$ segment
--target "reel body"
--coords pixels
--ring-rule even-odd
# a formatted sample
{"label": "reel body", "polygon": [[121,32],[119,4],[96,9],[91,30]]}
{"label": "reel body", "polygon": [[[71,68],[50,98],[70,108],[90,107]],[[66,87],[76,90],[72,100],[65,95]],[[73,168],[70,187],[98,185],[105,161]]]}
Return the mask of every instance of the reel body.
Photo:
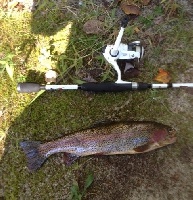
{"label": "reel body", "polygon": [[114,45],[107,45],[103,53],[103,55],[108,63],[110,63],[117,73],[117,79],[116,83],[123,83],[127,82],[128,83],[127,81],[123,81],[121,78],[121,72],[120,68],[117,63],[118,58],[119,59],[124,60],[137,60],[139,63],[139,60],[143,57],[144,51],[144,47],[142,46],[140,41],[135,41],[128,44],[126,44],[120,43],[120,44],[117,49],[116,54],[113,54],[113,51]]}
{"label": "reel body", "polygon": [[128,60],[138,60],[143,57],[144,51],[144,49],[140,42],[141,41],[135,41],[128,44],[125,44],[121,43],[121,39],[122,39],[125,28],[127,25],[129,21],[129,19],[127,15],[122,21],[121,23],[121,27],[115,42],[114,45],[107,45],[103,53],[103,55],[108,63],[112,65],[112,67],[116,70],[117,74],[117,81],[114,83],[130,83],[132,82],[123,81],[121,78],[121,71],[117,63],[118,58],[119,59]]}

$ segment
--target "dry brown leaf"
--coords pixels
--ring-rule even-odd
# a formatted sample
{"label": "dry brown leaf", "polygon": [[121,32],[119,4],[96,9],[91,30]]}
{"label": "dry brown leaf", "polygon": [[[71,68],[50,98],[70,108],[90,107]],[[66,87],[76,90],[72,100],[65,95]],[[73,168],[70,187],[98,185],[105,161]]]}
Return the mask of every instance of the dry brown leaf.
{"label": "dry brown leaf", "polygon": [[137,34],[138,33],[140,32],[140,29],[137,27],[135,27],[134,30]]}
{"label": "dry brown leaf", "polygon": [[102,32],[103,30],[103,23],[101,21],[93,19],[94,20],[88,20],[83,26],[83,31],[87,34],[98,34]]}
{"label": "dry brown leaf", "polygon": [[151,0],[142,0],[142,4],[144,5],[148,5]]}
{"label": "dry brown leaf", "polygon": [[166,83],[170,83],[168,82],[172,79],[171,78],[169,74],[166,70],[160,68],[158,73],[156,77],[153,79],[159,82]]}
{"label": "dry brown leaf", "polygon": [[140,13],[140,8],[137,6],[132,4],[128,4],[127,2],[122,1],[120,6],[121,8],[124,12],[124,13],[129,15],[130,14],[139,15]]}

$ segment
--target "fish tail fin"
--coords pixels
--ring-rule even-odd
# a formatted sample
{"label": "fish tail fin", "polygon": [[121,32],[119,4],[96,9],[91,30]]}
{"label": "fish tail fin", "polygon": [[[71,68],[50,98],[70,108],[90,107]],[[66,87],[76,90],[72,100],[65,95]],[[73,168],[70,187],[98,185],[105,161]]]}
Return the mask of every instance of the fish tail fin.
{"label": "fish tail fin", "polygon": [[34,172],[35,171],[39,168],[40,168],[42,164],[43,164],[46,159],[46,157],[40,153],[39,149],[38,149],[41,143],[42,142],[36,141],[22,141],[21,143],[20,141],[20,146],[23,150],[26,156],[27,162],[27,166],[30,172]]}

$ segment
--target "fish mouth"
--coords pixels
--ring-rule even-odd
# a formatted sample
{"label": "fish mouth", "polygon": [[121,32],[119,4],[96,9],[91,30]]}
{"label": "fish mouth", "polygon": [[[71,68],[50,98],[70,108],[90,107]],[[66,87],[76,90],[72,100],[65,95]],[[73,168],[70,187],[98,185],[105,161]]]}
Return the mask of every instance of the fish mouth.
{"label": "fish mouth", "polygon": [[176,142],[177,138],[175,135],[174,137],[170,138],[169,142],[171,143],[171,144]]}
{"label": "fish mouth", "polygon": [[[162,146],[175,143],[177,139],[177,138],[178,137],[174,136],[170,138],[165,139],[167,140],[161,141],[160,142],[160,146]],[[159,142],[158,141],[158,143],[159,143]]]}
{"label": "fish mouth", "polygon": [[176,130],[175,129],[170,127],[170,128],[167,129],[168,133],[168,135],[165,139],[164,143],[168,144],[172,144],[176,142],[177,138],[176,134]]}

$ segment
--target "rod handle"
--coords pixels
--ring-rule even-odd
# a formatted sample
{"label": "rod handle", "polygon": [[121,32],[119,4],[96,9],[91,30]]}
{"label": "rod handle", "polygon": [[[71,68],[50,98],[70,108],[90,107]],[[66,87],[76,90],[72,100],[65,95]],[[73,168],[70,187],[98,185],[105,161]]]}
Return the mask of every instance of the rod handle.
{"label": "rod handle", "polygon": [[130,83],[126,83],[120,84],[112,82],[103,82],[101,83],[83,83],[80,87],[80,89],[85,91],[102,92],[122,92],[124,91],[133,90],[132,88],[132,84]]}
{"label": "rod handle", "polygon": [[17,90],[18,92],[23,93],[28,93],[37,92],[43,89],[45,89],[45,86],[43,86],[37,83],[18,83]]}

